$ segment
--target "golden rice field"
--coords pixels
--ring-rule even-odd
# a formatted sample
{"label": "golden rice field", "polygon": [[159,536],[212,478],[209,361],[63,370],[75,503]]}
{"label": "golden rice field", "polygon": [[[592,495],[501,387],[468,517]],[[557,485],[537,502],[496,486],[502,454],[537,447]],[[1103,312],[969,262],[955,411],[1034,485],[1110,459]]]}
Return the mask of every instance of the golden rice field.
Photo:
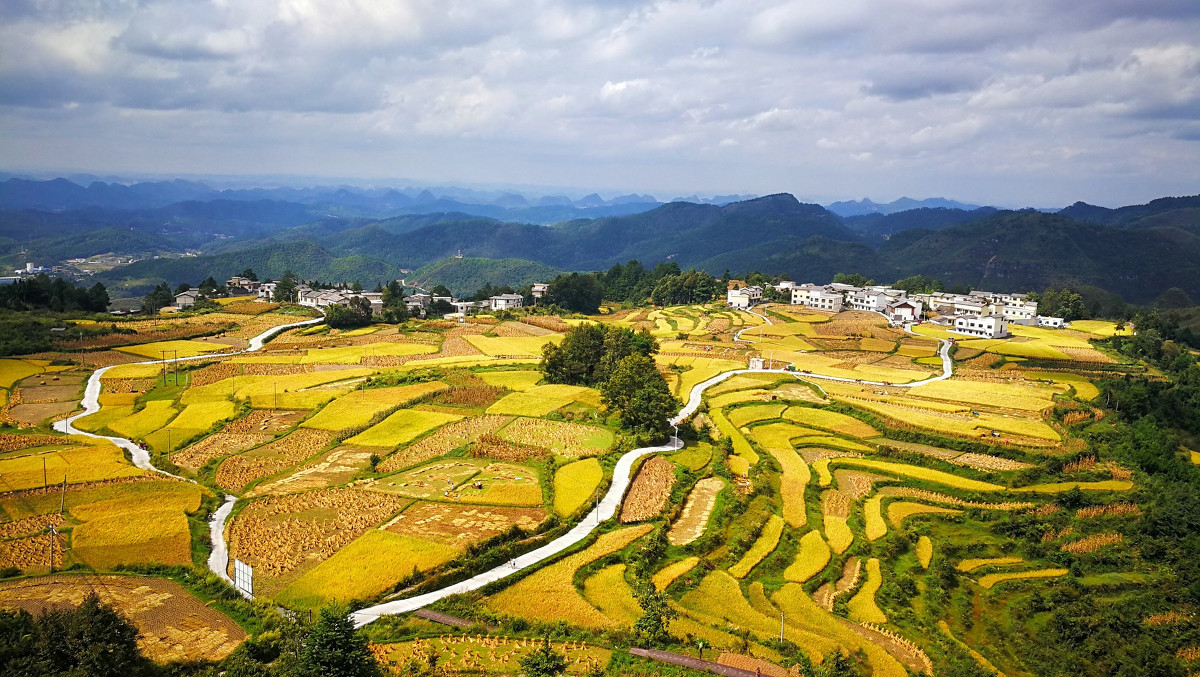
{"label": "golden rice field", "polygon": [[918,400],[905,400],[904,406],[883,401],[837,396],[837,400],[875,413],[904,424],[957,436],[976,437],[992,430],[1043,440],[1049,443],[1057,443],[1062,439],[1057,432],[1043,421],[1026,418],[1007,417],[983,412],[976,416],[939,413],[935,410],[927,411],[916,408],[922,406]]}
{"label": "golden rice field", "polygon": [[850,416],[826,410],[809,407],[800,407],[794,406],[788,408],[783,417],[788,420],[799,424],[831,431],[840,434],[862,439],[875,437],[879,436],[879,432],[869,425]]}
{"label": "golden rice field", "polygon": [[1019,572],[986,574],[979,579],[980,586],[986,589],[990,589],[999,583],[1008,581],[1047,578],[1052,578],[1064,576],[1068,573],[1068,569],[1054,568],[1044,569]]}
{"label": "golden rice field", "polygon": [[487,385],[500,386],[513,391],[526,391],[537,385],[543,377],[540,371],[519,370],[517,371],[485,371],[477,374]]}
{"label": "golden rice field", "polygon": [[582,401],[586,403],[599,403],[599,391],[579,386],[559,385],[543,385],[533,387],[525,391],[510,393],[487,409],[488,414],[503,414],[533,417],[540,417],[569,404],[575,401]]}
{"label": "golden rice field", "polygon": [[875,600],[875,595],[883,583],[880,562],[877,558],[870,558],[866,564],[867,574],[866,581],[857,593],[848,602],[849,617],[853,620],[860,622],[881,624],[887,622],[887,618],[878,607]]}
{"label": "golden rice field", "polygon": [[380,342],[361,345],[311,349],[307,350],[305,355],[299,359],[298,364],[359,364],[365,356],[411,356],[437,352],[435,346],[417,343],[402,343]]}
{"label": "golden rice field", "polygon": [[[886,535],[887,531],[887,526],[883,519],[881,512],[881,506],[882,498],[878,496],[865,500],[863,505],[865,520],[865,533],[868,540],[873,542]],[[889,504],[889,517],[891,512],[891,508],[895,503]]]}
{"label": "golden rice field", "polygon": [[734,453],[748,465],[756,465],[758,461],[758,456],[745,438],[725,417],[720,411],[710,409],[710,415],[722,436],[728,437],[732,440]]}
{"label": "golden rice field", "polygon": [[982,567],[989,566],[1000,566],[1024,563],[1024,559],[1020,557],[1011,556],[1007,557],[975,558],[964,559],[954,567],[961,572],[970,572]]}
{"label": "golden rice field", "polygon": [[903,528],[903,520],[913,515],[928,514],[957,515],[963,512],[960,510],[903,501],[889,502],[887,513],[889,522],[898,530]]}
{"label": "golden rice field", "polygon": [[387,591],[415,570],[427,571],[455,557],[461,551],[450,546],[378,529],[371,529],[307,572],[275,595],[276,602],[296,608],[316,608],[330,601],[346,602],[357,599],[362,600],[372,599]]}
{"label": "golden rice field", "polygon": [[932,559],[933,551],[933,545],[931,540],[926,534],[919,537],[916,547],[916,553],[919,563],[923,569],[928,569]]}
{"label": "golden rice field", "polygon": [[486,605],[495,611],[525,618],[550,622],[565,620],[570,623],[587,627],[600,627],[612,625],[612,621],[584,599],[573,585],[573,574],[581,567],[624,548],[651,530],[651,524],[623,528],[603,534],[590,546],[539,570],[486,600]]}
{"label": "golden rice field", "polygon": [[170,423],[168,427],[173,429],[194,430],[207,430],[217,423],[234,417],[235,411],[235,404],[229,401],[219,402],[196,403],[186,406]]}
{"label": "golden rice field", "polygon": [[652,576],[651,580],[657,590],[661,592],[665,590],[676,580],[696,567],[700,560],[700,557],[692,556],[672,563],[667,565],[661,569]]}
{"label": "golden rice field", "polygon": [[184,404],[199,402],[224,400],[232,392],[238,400],[249,399],[252,407],[258,409],[315,409],[326,402],[359,386],[363,378],[371,375],[376,370],[365,368],[352,368],[331,371],[278,375],[248,375],[225,379],[209,385],[191,387],[182,394],[180,401]]}
{"label": "golden rice field", "polygon": [[784,572],[784,579],[799,583],[805,582],[825,569],[831,558],[831,551],[819,531],[811,530],[800,539],[800,548],[793,563]]}
{"label": "golden rice field", "polygon": [[1086,491],[1127,491],[1133,488],[1133,482],[1124,480],[1090,481],[1074,481],[1036,484],[1010,489],[1014,492],[1055,493],[1062,493],[1075,488]]}
{"label": "golden rice field", "polygon": [[1025,378],[1037,380],[1045,380],[1075,388],[1076,398],[1085,401],[1091,401],[1099,396],[1099,389],[1087,378],[1078,374],[1066,372],[1024,371]]}
{"label": "golden rice field", "polygon": [[402,409],[390,415],[381,422],[346,440],[347,444],[362,446],[392,448],[402,444],[407,444],[419,436],[440,426],[462,419],[461,415],[406,409]]}
{"label": "golden rice field", "polygon": [[114,422],[131,416],[134,412],[133,404],[126,405],[104,405],[97,413],[72,419],[72,425],[80,430],[87,432],[96,433],[107,427]]}
{"label": "golden rice field", "polygon": [[643,612],[625,578],[626,564],[614,564],[606,567],[584,580],[583,597],[605,616],[620,624],[631,625],[641,617]]}
{"label": "golden rice field", "polygon": [[75,527],[72,536],[72,556],[95,569],[108,569],[118,564],[160,563],[170,565],[191,565],[191,542],[187,517],[181,510],[167,509],[98,517]]}
{"label": "golden rice field", "polygon": [[687,446],[671,456],[671,460],[677,464],[692,471],[698,471],[707,466],[711,459],[713,450],[711,444],[704,442],[698,442]]}
{"label": "golden rice field", "polygon": [[479,335],[468,335],[464,337],[469,343],[485,355],[492,357],[519,358],[540,358],[543,346],[550,343],[558,343],[563,339],[563,334],[550,334],[545,336],[494,337]]}
{"label": "golden rice field", "polygon": [[43,372],[44,368],[25,360],[9,359],[0,359],[0,388],[6,389],[10,388],[19,381],[30,376]]}
{"label": "golden rice field", "polygon": [[90,444],[67,447],[57,450],[22,456],[0,459],[0,491],[6,492],[41,487],[45,484],[61,484],[65,478],[68,485],[120,478],[141,476],[147,473],[127,462],[121,449],[105,441],[89,440]]}
{"label": "golden rice field", "polygon": [[788,583],[771,597],[777,608],[785,612],[790,622],[836,640],[843,647],[848,651],[863,651],[873,674],[879,677],[903,677],[909,673],[899,661],[878,645],[858,634],[815,603],[798,583]]}
{"label": "golden rice field", "polygon": [[777,404],[761,404],[739,407],[728,412],[728,419],[734,426],[741,428],[755,422],[776,419],[780,418],[787,406],[781,403]]}
{"label": "golden rice field", "polygon": [[812,468],[818,473],[818,485],[823,488],[830,486],[833,478],[829,470],[830,458],[823,458],[817,460],[812,463]]}
{"label": "golden rice field", "polygon": [[[437,658],[439,672],[456,675],[485,675],[516,674],[520,672],[520,660],[543,644],[537,639],[489,635],[472,637],[464,634],[460,637],[452,635],[387,644],[371,644],[370,648],[375,658],[384,666],[387,674],[405,674],[410,661],[427,666],[432,656]],[[588,645],[586,641],[568,642],[552,642],[553,649],[563,655],[567,662],[566,675],[590,674],[594,669],[602,669],[610,661],[612,650]]]}
{"label": "golden rice field", "polygon": [[179,412],[173,408],[171,401],[161,400],[154,400],[146,403],[143,409],[127,417],[109,423],[108,428],[124,437],[131,439],[140,439],[153,432],[165,427]]}
{"label": "golden rice field", "polygon": [[825,535],[829,545],[835,554],[839,555],[846,551],[853,542],[853,532],[848,526],[846,518],[832,515],[825,515],[823,519],[825,528]]}
{"label": "golden rice field", "polygon": [[115,349],[122,352],[156,360],[192,357],[231,350],[230,346],[216,343],[188,340],[173,340],[119,347]]}
{"label": "golden rice field", "polygon": [[447,385],[438,381],[433,381],[390,388],[382,388],[349,392],[334,400],[301,425],[304,427],[335,431],[349,430],[367,425],[373,417],[394,407],[408,404],[424,396],[447,389]]}
{"label": "golden rice field", "polygon": [[776,548],[784,528],[784,520],[776,515],[771,515],[757,540],[738,562],[729,568],[729,573],[734,577],[740,579],[744,577]]}
{"label": "golden rice field", "polygon": [[569,516],[590,501],[603,478],[603,470],[596,458],[589,458],[564,465],[554,474],[554,509],[560,516]]}
{"label": "golden rice field", "polygon": [[1033,382],[1013,383],[972,381],[957,379],[946,381],[937,381],[914,387],[909,390],[912,395],[957,403],[962,402],[985,406],[1038,412],[1053,405],[1052,397],[1063,389]]}
{"label": "golden rice field", "polygon": [[895,462],[871,459],[851,458],[844,457],[831,460],[831,465],[859,467],[884,472],[964,490],[989,492],[994,491],[1005,491],[1005,487],[1000,485],[961,477],[948,473],[918,466]]}

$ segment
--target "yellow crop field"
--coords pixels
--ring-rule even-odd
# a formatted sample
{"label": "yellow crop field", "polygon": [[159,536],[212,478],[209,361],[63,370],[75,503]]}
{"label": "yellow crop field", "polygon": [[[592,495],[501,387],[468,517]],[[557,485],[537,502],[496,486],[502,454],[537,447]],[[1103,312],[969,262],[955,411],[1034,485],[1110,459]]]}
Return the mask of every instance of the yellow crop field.
{"label": "yellow crop field", "polygon": [[0,388],[10,388],[19,381],[29,376],[44,372],[43,368],[23,360],[7,359],[0,359]]}
{"label": "yellow crop field", "polygon": [[729,569],[729,573],[736,578],[740,579],[744,577],[776,548],[784,527],[784,521],[778,516],[772,514],[757,540],[738,562]]}
{"label": "yellow crop field", "polygon": [[1118,334],[1125,335],[1130,335],[1133,329],[1126,327],[1122,332],[1117,332],[1115,323],[1103,320],[1075,320],[1070,323],[1071,329],[1088,333],[1103,337],[1113,336]]}
{"label": "yellow crop field", "polygon": [[897,348],[896,342],[882,339],[868,337],[861,339],[859,349],[863,351],[880,352],[886,353],[891,352]]}
{"label": "yellow crop field", "polygon": [[804,425],[819,428],[841,434],[859,438],[870,438],[879,436],[879,432],[869,425],[850,416],[826,410],[807,407],[794,407],[789,407],[783,415],[785,419]]}
{"label": "yellow crop field", "polygon": [[1013,492],[1056,493],[1062,493],[1077,487],[1081,490],[1100,491],[1127,491],[1133,488],[1133,482],[1121,480],[1109,480],[1107,481],[1083,482],[1065,482],[1037,484],[1012,489]]}
{"label": "yellow crop field", "polygon": [[790,442],[797,448],[812,446],[828,447],[855,452],[867,452],[872,450],[872,448],[862,444],[841,438],[824,435],[807,435],[794,438]]}
{"label": "yellow crop field", "polygon": [[[887,531],[887,526],[883,519],[881,511],[881,497],[878,496],[865,500],[863,505],[865,518],[865,531],[868,541],[874,541],[886,535]],[[889,505],[889,516],[891,511],[893,503]]]}
{"label": "yellow crop field", "polygon": [[600,627],[611,625],[611,621],[580,596],[573,583],[574,573],[581,567],[624,548],[650,531],[652,525],[645,524],[620,529],[603,534],[590,546],[534,573],[486,600],[487,606],[499,612],[530,619],[552,622],[562,620],[587,627]]}
{"label": "yellow crop field", "polygon": [[718,358],[696,358],[692,363],[692,368],[681,375],[677,394],[686,401],[694,387],[698,384],[724,372],[746,368],[742,362]]}
{"label": "yellow crop field", "polygon": [[157,364],[136,364],[131,364],[117,365],[110,368],[102,374],[101,380],[120,379],[152,379],[161,376],[164,369],[163,365]]}
{"label": "yellow crop field", "polygon": [[831,551],[819,531],[813,530],[805,534],[800,540],[800,549],[793,563],[784,572],[784,579],[799,583],[805,582],[825,569],[831,558]]}
{"label": "yellow crop field", "polygon": [[75,527],[72,536],[72,554],[95,569],[107,569],[119,564],[138,564],[155,562],[170,565],[191,565],[191,544],[187,518],[184,512],[174,509],[140,512],[134,518],[130,513],[97,518]]}
{"label": "yellow crop field", "polygon": [[830,460],[832,465],[846,465],[871,469],[929,482],[940,484],[954,488],[972,491],[1005,491],[1005,486],[960,477],[949,473],[902,463],[870,459],[850,458],[838,458]]}
{"label": "yellow crop field", "polygon": [[805,592],[802,586],[796,583],[787,583],[772,598],[778,608],[786,612],[788,623],[799,624],[834,640],[849,651],[863,651],[871,668],[871,674],[876,677],[905,677],[910,673],[893,657],[878,645],[865,639],[851,630],[831,614],[816,604]]}
{"label": "yellow crop field", "polygon": [[303,427],[335,431],[346,430],[366,425],[374,416],[395,406],[407,404],[425,395],[447,389],[447,385],[438,381],[433,381],[404,386],[348,392],[331,402],[315,415],[301,424]]}
{"label": "yellow crop field", "polygon": [[280,603],[299,608],[316,608],[331,600],[346,602],[356,599],[371,599],[390,589],[415,570],[427,571],[457,556],[459,550],[446,545],[373,528],[304,574],[277,594],[274,598]]}
{"label": "yellow crop field", "polygon": [[724,436],[729,437],[732,441],[734,452],[748,466],[757,464],[758,456],[745,438],[725,417],[719,410],[710,410],[710,415],[718,430]]}
{"label": "yellow crop field", "polygon": [[1025,376],[1030,379],[1047,380],[1074,387],[1078,399],[1085,401],[1094,400],[1099,394],[1098,388],[1089,380],[1083,376],[1077,374],[1064,372],[1026,371]]}
{"label": "yellow crop field", "polygon": [[853,533],[849,527],[845,518],[831,515],[824,515],[825,534],[826,538],[833,552],[839,555],[843,553],[853,543]]}
{"label": "yellow crop field", "polygon": [[811,467],[817,471],[818,477],[818,483],[821,488],[829,487],[832,481],[832,476],[829,470],[829,465],[830,459],[826,458],[815,460]]}
{"label": "yellow crop field", "polygon": [[111,406],[131,406],[136,403],[139,393],[134,392],[126,393],[102,393],[98,397],[98,402],[102,407]]}
{"label": "yellow crop field", "polygon": [[103,406],[97,413],[91,415],[72,419],[72,425],[77,428],[86,432],[96,433],[115,421],[123,419],[132,415],[134,411],[134,405]]}
{"label": "yellow crop field", "polygon": [[717,396],[735,391],[753,389],[760,389],[772,386],[786,378],[790,381],[791,377],[784,377],[778,374],[762,373],[745,373],[735,375],[710,388],[704,392],[706,397]]}
{"label": "yellow crop field", "polygon": [[318,363],[323,364],[359,364],[363,357],[372,356],[408,356],[437,352],[437,347],[428,344],[379,342],[356,346],[348,346],[329,348],[316,348],[307,350],[305,355],[298,362],[302,364]]}
{"label": "yellow crop field", "polygon": [[186,482],[174,481],[159,481],[112,485],[109,491],[85,491],[72,492],[71,499],[79,498],[79,502],[68,501],[68,513],[75,519],[84,522],[147,511],[174,511],[191,514],[200,508],[203,491],[200,486]]}
{"label": "yellow crop field", "polygon": [[987,574],[979,579],[979,584],[986,589],[990,589],[996,584],[1007,581],[1043,578],[1049,578],[1065,576],[1069,571],[1066,569],[1057,568],[1036,570],[1020,572]]}
{"label": "yellow crop field", "polygon": [[542,372],[527,370],[517,371],[487,371],[476,374],[489,385],[501,386],[513,391],[526,391],[536,386],[543,376]]}
{"label": "yellow crop field", "polygon": [[955,380],[933,382],[909,389],[913,395],[952,402],[966,402],[980,405],[1032,411],[1040,411],[1053,405],[1052,398],[1060,389],[1035,383],[1020,384]]}
{"label": "yellow crop field", "polygon": [[[804,494],[807,485],[811,480],[811,472],[808,466],[786,441],[791,432],[785,429],[797,429],[790,424],[769,424],[754,429],[755,435],[766,450],[781,466],[780,492],[783,504],[783,519],[794,528],[805,526],[807,519]],[[771,428],[786,428],[777,434],[772,434]],[[760,437],[758,431],[763,431],[764,435]]]}
{"label": "yellow crop field", "polygon": [[550,343],[559,343],[563,338],[563,334],[549,334],[544,336],[494,337],[479,335],[468,335],[464,337],[472,345],[485,355],[493,357],[541,357],[543,346]]}
{"label": "yellow crop field", "polygon": [[879,559],[872,558],[867,561],[867,579],[861,588],[848,603],[849,617],[853,620],[860,622],[882,624],[887,622],[887,618],[878,607],[875,601],[875,595],[882,584],[882,576]]}
{"label": "yellow crop field", "polygon": [[755,422],[776,419],[780,418],[783,412],[787,409],[787,405],[781,403],[777,404],[762,404],[739,407],[728,412],[728,418],[732,424],[740,428]]}
{"label": "yellow crop field", "polygon": [[108,427],[115,432],[124,437],[132,439],[139,439],[166,426],[178,413],[171,405],[171,401],[159,400],[154,400],[146,403],[145,407],[140,411],[122,419],[111,422]]}
{"label": "yellow crop field", "polygon": [[743,457],[736,455],[732,455],[726,457],[726,462],[731,472],[738,476],[743,477],[747,477],[750,467],[749,462]]}
{"label": "yellow crop field", "polygon": [[820,435],[819,431],[806,428],[787,422],[763,424],[750,429],[751,436],[764,448],[793,449],[792,439],[803,436]]}
{"label": "yellow crop field", "polygon": [[173,429],[206,430],[218,422],[232,418],[236,412],[234,402],[226,401],[189,404],[168,426]]}
{"label": "yellow crop field", "polygon": [[515,442],[545,448],[558,455],[570,458],[604,452],[610,448],[614,442],[614,435],[607,429],[569,422],[520,417],[514,420],[497,433],[499,437]]}
{"label": "yellow crop field", "polygon": [[888,520],[897,530],[902,529],[903,520],[911,516],[921,514],[962,514],[960,510],[903,501],[896,501],[889,504],[888,509]]}
{"label": "yellow crop field", "polygon": [[997,354],[1039,359],[1060,360],[1071,360],[1070,356],[1053,346],[1041,341],[1018,342],[1002,339],[971,339],[967,340],[960,340],[959,344],[966,347],[974,348]]}
{"label": "yellow crop field", "polygon": [[188,340],[176,340],[149,343],[115,348],[119,351],[156,360],[179,358],[190,357],[229,350],[230,346],[222,344]]}
{"label": "yellow crop field", "polygon": [[693,569],[699,562],[699,557],[693,556],[672,563],[664,567],[654,574],[651,580],[657,590],[661,592],[665,590],[677,579]]}
{"label": "yellow crop field", "polygon": [[614,564],[602,569],[584,581],[583,597],[604,615],[620,624],[631,625],[641,617],[643,612],[625,578],[626,564]]}
{"label": "yellow crop field", "polygon": [[589,458],[564,465],[556,472],[554,478],[554,509],[560,516],[569,516],[590,500],[603,478],[603,470],[596,458]]}
{"label": "yellow crop field", "polygon": [[713,397],[708,398],[708,403],[711,411],[719,410],[731,405],[745,402],[760,401],[767,398],[765,396],[768,391],[760,389],[749,389],[729,392]]}
{"label": "yellow crop field", "polygon": [[923,535],[919,537],[916,547],[916,553],[918,561],[923,569],[928,569],[933,555],[933,547],[931,539],[927,536]]}
{"label": "yellow crop field", "polygon": [[[142,475],[147,473],[129,464],[125,459],[122,451],[116,446],[104,441],[95,441],[90,444],[12,458],[0,459],[0,492],[43,487],[43,477],[48,484],[62,483],[64,476],[68,484],[75,484]],[[43,472],[43,461],[45,465],[45,476]]]}
{"label": "yellow crop field", "polygon": [[955,568],[959,571],[964,572],[970,572],[985,566],[996,566],[1018,564],[1024,562],[1024,559],[1020,557],[995,557],[993,558],[970,558],[962,560]]}
{"label": "yellow crop field", "polygon": [[407,443],[424,433],[445,424],[462,419],[461,415],[436,412],[401,409],[374,426],[346,440],[346,444],[355,445],[390,448]]}
{"label": "yellow crop field", "polygon": [[559,385],[534,386],[527,391],[510,393],[488,408],[487,413],[494,414],[504,414],[535,417],[541,417],[572,402],[595,395],[597,391],[579,386]]}

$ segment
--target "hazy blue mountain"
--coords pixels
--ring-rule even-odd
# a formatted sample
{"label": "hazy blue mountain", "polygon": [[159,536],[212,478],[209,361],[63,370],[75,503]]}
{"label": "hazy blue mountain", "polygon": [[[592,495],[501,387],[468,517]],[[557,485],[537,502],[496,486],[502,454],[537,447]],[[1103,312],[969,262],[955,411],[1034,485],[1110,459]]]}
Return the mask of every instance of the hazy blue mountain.
{"label": "hazy blue mountain", "polygon": [[999,211],[991,207],[981,207],[971,210],[940,208],[921,208],[885,214],[875,213],[844,217],[843,221],[850,229],[870,235],[889,236],[899,232],[916,228],[935,230],[983,219]]}
{"label": "hazy blue mountain", "polygon": [[889,214],[916,209],[927,208],[935,209],[939,208],[969,211],[981,207],[940,197],[920,200],[903,197],[889,203],[876,203],[867,198],[856,201],[841,201],[828,204],[828,210],[842,217],[846,217],[877,213],[882,214]]}

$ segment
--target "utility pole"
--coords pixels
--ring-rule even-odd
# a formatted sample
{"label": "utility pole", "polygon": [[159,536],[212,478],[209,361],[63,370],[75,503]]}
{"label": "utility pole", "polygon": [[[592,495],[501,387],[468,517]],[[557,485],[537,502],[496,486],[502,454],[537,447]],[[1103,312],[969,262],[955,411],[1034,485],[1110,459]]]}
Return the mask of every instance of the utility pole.
{"label": "utility pole", "polygon": [[66,473],[64,472],[60,502],[60,516],[63,512],[65,507],[65,493],[66,477]]}
{"label": "utility pole", "polygon": [[57,529],[53,526],[51,526],[48,542],[49,573],[53,573],[53,559],[54,545],[58,534]]}
{"label": "utility pole", "polygon": [[784,640],[784,626],[785,614],[781,610],[780,640],[781,644]]}
{"label": "utility pole", "polygon": [[47,481],[47,476],[46,459],[43,455],[43,487],[48,486]]}

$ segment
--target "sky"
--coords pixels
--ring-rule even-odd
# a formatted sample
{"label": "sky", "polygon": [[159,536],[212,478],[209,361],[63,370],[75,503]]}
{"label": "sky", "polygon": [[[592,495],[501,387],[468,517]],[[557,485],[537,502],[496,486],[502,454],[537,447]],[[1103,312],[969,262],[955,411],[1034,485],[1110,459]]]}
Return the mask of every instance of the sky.
{"label": "sky", "polygon": [[183,174],[278,174],[491,185],[536,185],[591,192],[673,195],[789,192],[806,201],[937,196],[1007,207],[1058,207],[1080,200],[1109,207],[1200,192],[1200,0],[789,0],[684,0],[667,2],[512,0],[5,0],[0,3],[0,170]]}

